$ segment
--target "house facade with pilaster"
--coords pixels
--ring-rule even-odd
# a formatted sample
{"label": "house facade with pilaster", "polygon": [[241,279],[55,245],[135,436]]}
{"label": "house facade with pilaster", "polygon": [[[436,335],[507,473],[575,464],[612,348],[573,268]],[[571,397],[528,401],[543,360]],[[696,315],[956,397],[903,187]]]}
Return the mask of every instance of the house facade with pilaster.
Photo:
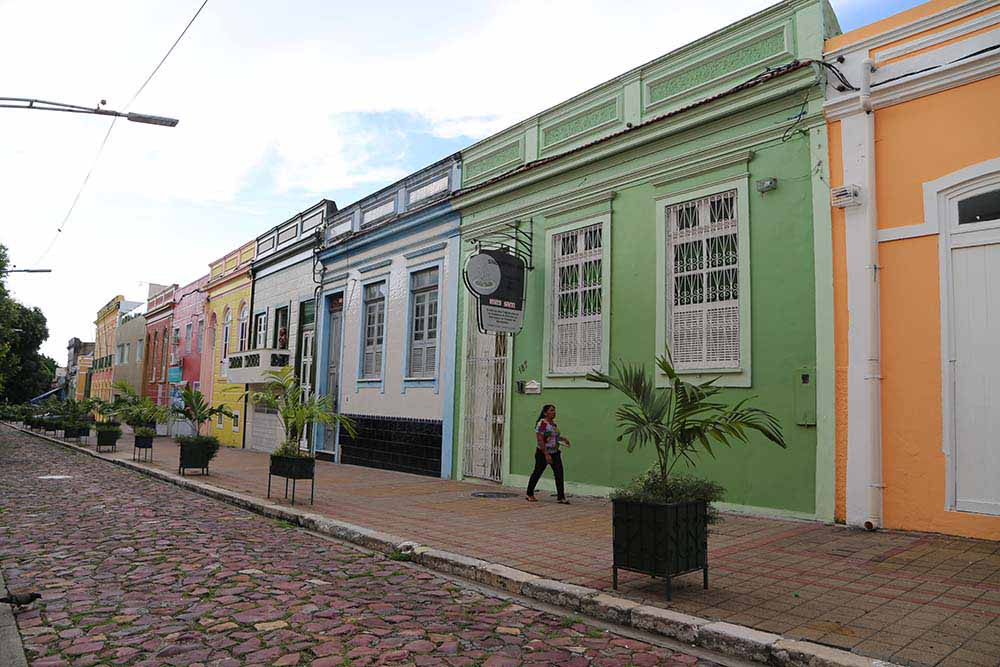
{"label": "house facade with pilaster", "polygon": [[527,263],[523,328],[515,337],[480,333],[470,292],[460,290],[454,475],[525,485],[534,464],[534,427],[543,404],[556,404],[562,431],[574,443],[565,468],[569,490],[603,495],[651,467],[653,452],[626,453],[617,436],[613,412],[625,399],[610,387],[586,380],[586,373],[620,360],[650,366],[669,346],[675,366],[690,382],[717,379],[730,403],[749,397],[779,418],[788,444],[786,451],[760,440],[702,459],[697,472],[725,486],[728,506],[777,515],[832,519],[834,506],[832,292],[829,283],[830,249],[826,133],[822,110],[826,70],[819,63],[825,39],[841,32],[825,0],[787,0],[632,70],[463,150],[462,187],[452,203],[460,212],[463,257],[480,248],[509,247]]}

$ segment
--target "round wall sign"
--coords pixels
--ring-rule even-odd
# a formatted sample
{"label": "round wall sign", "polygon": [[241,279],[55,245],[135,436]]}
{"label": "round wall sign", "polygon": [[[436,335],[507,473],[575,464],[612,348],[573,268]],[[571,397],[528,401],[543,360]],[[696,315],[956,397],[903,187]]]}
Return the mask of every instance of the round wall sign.
{"label": "round wall sign", "polygon": [[500,284],[501,276],[501,270],[496,260],[488,254],[480,253],[470,257],[466,264],[466,272],[468,284],[471,290],[481,296],[488,296],[497,290]]}

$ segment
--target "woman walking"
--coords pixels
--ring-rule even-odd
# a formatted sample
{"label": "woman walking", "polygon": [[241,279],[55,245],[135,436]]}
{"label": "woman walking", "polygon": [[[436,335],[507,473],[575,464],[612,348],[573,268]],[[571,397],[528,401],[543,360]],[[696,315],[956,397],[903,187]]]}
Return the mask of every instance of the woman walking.
{"label": "woman walking", "polygon": [[546,466],[551,466],[554,474],[557,492],[557,501],[561,504],[569,504],[564,491],[564,473],[560,450],[561,445],[570,446],[569,440],[561,435],[555,421],[556,409],[554,405],[546,404],[542,409],[536,424],[535,430],[537,443],[535,453],[535,465],[527,487],[526,498],[529,502],[537,502],[533,492]]}

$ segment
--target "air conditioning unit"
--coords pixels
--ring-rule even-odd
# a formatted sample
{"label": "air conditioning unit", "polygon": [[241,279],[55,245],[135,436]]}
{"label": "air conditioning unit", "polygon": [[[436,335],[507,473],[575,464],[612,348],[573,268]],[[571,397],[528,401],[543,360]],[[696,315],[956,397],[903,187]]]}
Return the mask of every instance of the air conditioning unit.
{"label": "air conditioning unit", "polygon": [[861,205],[860,192],[860,187],[856,185],[847,185],[836,187],[831,189],[831,206],[842,209],[849,207]]}

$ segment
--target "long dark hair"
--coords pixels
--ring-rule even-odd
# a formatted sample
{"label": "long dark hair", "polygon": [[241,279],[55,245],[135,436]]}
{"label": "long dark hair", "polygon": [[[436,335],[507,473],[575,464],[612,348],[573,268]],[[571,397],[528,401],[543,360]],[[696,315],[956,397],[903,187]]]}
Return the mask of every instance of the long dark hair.
{"label": "long dark hair", "polygon": [[556,407],[552,404],[545,404],[542,408],[540,413],[536,421],[536,426],[544,417],[549,408],[553,408]]}

